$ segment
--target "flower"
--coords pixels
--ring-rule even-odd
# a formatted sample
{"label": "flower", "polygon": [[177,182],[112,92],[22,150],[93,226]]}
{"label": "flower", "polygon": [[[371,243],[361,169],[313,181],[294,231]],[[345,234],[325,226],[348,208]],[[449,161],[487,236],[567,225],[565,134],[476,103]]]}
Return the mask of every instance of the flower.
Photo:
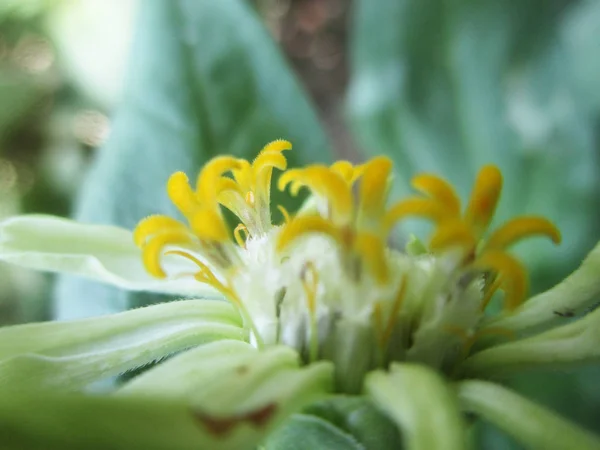
{"label": "flower", "polygon": [[[600,247],[592,252],[580,269],[556,287],[527,301],[527,271],[506,249],[524,238],[544,236],[559,244],[562,236],[548,219],[532,216],[514,218],[495,230],[489,230],[502,188],[502,175],[494,165],[481,168],[465,210],[450,183],[433,174],[420,174],[411,181],[418,194],[388,205],[392,165],[389,159],[379,156],[359,166],[346,161],[288,169],[284,151],[292,150],[289,142],[280,139],[265,146],[252,163],[230,156],[215,157],[202,168],[193,189],[185,173],[173,173],[167,184],[167,193],[186,221],[158,214],[142,219],[132,233],[116,228],[77,224],[61,219],[40,216],[13,218],[0,225],[0,259],[39,269],[64,270],[106,281],[128,289],[155,290],[206,299],[185,300],[82,321],[15,326],[0,330],[0,385],[21,396],[33,386],[61,391],[81,390],[95,380],[122,373],[178,351],[187,350],[125,383],[109,400],[77,395],[46,399],[48,406],[65,400],[72,409],[63,416],[71,420],[95,404],[109,415],[119,408],[129,408],[130,414],[160,418],[169,410],[186,437],[211,448],[252,448],[302,407],[330,395],[365,395],[397,425],[408,448],[464,448],[467,444],[462,410],[469,411],[495,423],[526,444],[547,448],[598,448],[598,439],[487,379],[523,368],[579,363],[599,357],[598,313],[588,311],[600,289],[595,273],[600,263]],[[434,229],[426,246],[414,238],[403,252],[389,245],[395,224],[411,216],[431,220]],[[273,169],[281,171],[276,187],[295,196],[304,188],[311,196],[294,216],[278,205],[284,219],[280,225],[272,221],[271,189]],[[500,314],[485,314],[494,296],[504,305]],[[174,436],[169,446],[185,448],[186,441]],[[231,227],[222,207],[232,212],[238,223]],[[119,435],[136,440],[137,431],[119,430]],[[581,318],[566,324],[561,310]],[[43,419],[34,432],[44,437]],[[435,434],[430,432],[430,422],[438,423]]]}

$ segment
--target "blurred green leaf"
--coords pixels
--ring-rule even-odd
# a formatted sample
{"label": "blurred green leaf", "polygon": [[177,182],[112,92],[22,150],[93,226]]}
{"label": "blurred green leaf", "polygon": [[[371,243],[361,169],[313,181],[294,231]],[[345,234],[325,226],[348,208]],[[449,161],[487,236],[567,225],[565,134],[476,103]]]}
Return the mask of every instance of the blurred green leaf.
{"label": "blurred green leaf", "polygon": [[365,448],[351,436],[329,422],[316,416],[304,414],[297,414],[292,416],[282,427],[274,431],[269,437],[263,447],[266,450],[327,450],[331,449],[342,450],[362,450]]}
{"label": "blurred green leaf", "polygon": [[17,73],[12,73],[8,71],[0,71],[0,140],[2,140],[6,135],[40,100],[51,89],[51,85],[47,81],[39,77],[25,75]]}
{"label": "blurred green leaf", "polygon": [[600,78],[596,77],[600,52],[594,32],[600,25],[600,9],[597,2],[577,2],[530,0],[519,2],[471,1],[359,0],[356,5],[352,49],[352,81],[348,97],[349,115],[359,141],[367,151],[389,154],[396,162],[398,194],[407,193],[410,176],[419,171],[432,171],[449,178],[465,199],[477,170],[484,164],[493,163],[502,168],[506,184],[496,221],[521,213],[546,215],[557,223],[564,235],[564,242],[558,250],[544,242],[528,242],[516,250],[536,273],[536,288],[546,287],[564,275],[577,263],[599,236],[595,226],[599,177],[596,134],[594,123],[599,111],[598,95]]}
{"label": "blurred green leaf", "polygon": [[[121,106],[113,122],[110,140],[100,151],[79,199],[76,215],[79,220],[132,227],[144,216],[154,213],[177,214],[166,196],[165,187],[169,174],[182,169],[193,179],[204,162],[219,153],[228,153],[252,159],[264,144],[279,137],[293,141],[295,150],[288,154],[290,166],[302,162],[327,161],[331,158],[325,136],[311,107],[273,42],[247,3],[241,0],[201,1],[178,0],[169,2],[147,1],[141,6],[138,31],[131,54],[132,58]],[[79,280],[65,279],[60,280],[57,291],[58,305],[56,313],[61,318],[73,318],[120,310],[162,299],[145,295],[129,294]],[[279,202],[275,194],[274,204]]]}

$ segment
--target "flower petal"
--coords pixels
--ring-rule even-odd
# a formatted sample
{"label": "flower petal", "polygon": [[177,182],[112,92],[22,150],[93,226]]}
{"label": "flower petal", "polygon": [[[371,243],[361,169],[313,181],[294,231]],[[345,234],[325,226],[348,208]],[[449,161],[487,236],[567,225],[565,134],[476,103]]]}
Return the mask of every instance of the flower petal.
{"label": "flower petal", "polygon": [[57,217],[41,215],[29,215],[10,218],[0,224],[0,260],[32,269],[73,274],[108,283],[127,290],[149,291],[190,296],[216,298],[222,297],[214,288],[191,279],[161,280],[151,277],[143,267],[141,252],[134,243],[133,236],[130,231],[117,227],[85,224]]}
{"label": "flower petal", "polygon": [[0,328],[0,389],[35,386],[50,386],[66,390],[79,389],[94,381],[116,375],[166,356],[175,352],[217,339],[245,339],[246,333],[241,324],[241,318],[230,304],[224,301],[188,300],[157,305],[102,317],[69,322],[57,322],[37,323]]}
{"label": "flower petal", "polygon": [[244,342],[222,341],[206,345],[179,355],[134,379],[118,391],[118,396],[168,398],[174,400],[187,400],[194,410],[200,427],[216,436],[225,436],[245,425],[250,425],[253,429],[263,432],[271,429],[288,416],[307,404],[324,397],[333,387],[333,367],[329,362],[323,362],[301,367],[298,354],[288,347],[278,346],[259,350]]}
{"label": "flower petal", "polygon": [[8,392],[3,394],[0,404],[0,432],[3,450],[41,449],[60,450],[100,449],[127,450],[131,449],[180,450],[208,449],[215,450],[254,450],[263,438],[263,429],[249,428],[240,429],[228,436],[216,436],[205,429],[194,411],[187,402],[155,399],[76,395],[72,394]]}
{"label": "flower petal", "polygon": [[466,445],[465,427],[455,397],[444,380],[434,371],[422,365],[404,364],[392,364],[390,372],[377,371],[368,375],[365,382],[366,391],[373,399],[376,405],[390,416],[400,429],[407,449],[464,449]]}
{"label": "flower petal", "polygon": [[600,297],[600,245],[599,243],[586,258],[578,269],[559,284],[547,291],[533,297],[511,313],[488,321],[483,328],[500,328],[521,333],[530,333],[537,330],[545,329],[564,321],[564,315],[575,316],[585,314],[594,308]]}
{"label": "flower petal", "polygon": [[466,381],[458,384],[458,392],[459,400],[465,410],[476,414],[489,421],[513,437],[527,448],[536,448],[548,450],[577,449],[600,449],[600,440],[590,433],[567,421],[550,411],[497,384],[480,381]]}
{"label": "flower petal", "polygon": [[532,337],[491,347],[475,354],[464,361],[460,369],[468,376],[487,377],[504,375],[533,368],[546,369],[562,369],[600,362],[600,310],[596,310],[584,318],[550,330]]}

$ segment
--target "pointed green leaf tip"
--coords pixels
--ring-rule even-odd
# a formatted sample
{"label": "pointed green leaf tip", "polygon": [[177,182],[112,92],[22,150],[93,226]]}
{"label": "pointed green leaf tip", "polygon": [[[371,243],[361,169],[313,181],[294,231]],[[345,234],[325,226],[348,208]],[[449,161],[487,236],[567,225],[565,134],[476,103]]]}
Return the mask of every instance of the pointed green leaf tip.
{"label": "pointed green leaf tip", "polygon": [[580,450],[600,450],[600,441],[596,436],[565,420],[549,410],[533,403],[508,389],[492,383],[481,381],[466,381],[458,384],[458,396],[461,404],[465,411],[474,413],[497,426],[528,448],[536,449],[553,450],[575,449]]}
{"label": "pointed green leaf tip", "polygon": [[[193,280],[159,280],[148,274],[142,263],[141,251],[134,243],[131,231],[116,227],[85,224],[57,217],[42,215],[26,215],[8,219],[0,223],[0,260],[31,269],[76,275],[110,284],[128,290],[158,292],[192,296],[198,298],[221,298],[220,294],[211,287]],[[85,301],[95,301],[86,297]]]}
{"label": "pointed green leaf tip", "polygon": [[397,424],[402,434],[406,448],[410,450],[429,450],[433,449],[462,450],[467,446],[465,428],[455,395],[446,382],[439,374],[425,366],[409,364],[393,364],[389,372],[377,371],[368,375],[365,382],[366,393],[370,395],[377,406],[388,414]]}

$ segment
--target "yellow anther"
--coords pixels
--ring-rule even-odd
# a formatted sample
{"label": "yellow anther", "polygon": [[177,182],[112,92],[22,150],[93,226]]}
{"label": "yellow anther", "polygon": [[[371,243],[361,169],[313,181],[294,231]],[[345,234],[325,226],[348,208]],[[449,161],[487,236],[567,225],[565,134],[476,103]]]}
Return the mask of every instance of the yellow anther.
{"label": "yellow anther", "polygon": [[277,205],[277,208],[281,213],[284,219],[284,224],[286,224],[290,222],[291,218],[289,213],[286,208],[281,205]]}
{"label": "yellow anther", "polygon": [[399,202],[390,208],[384,217],[384,229],[387,234],[397,222],[408,217],[422,217],[437,222],[453,217],[450,211],[443,205],[435,201],[428,199],[412,197]]}
{"label": "yellow anther", "polygon": [[320,216],[297,216],[283,227],[277,239],[277,251],[282,251],[286,248],[293,242],[304,235],[318,233],[328,236],[337,242],[343,247],[346,245],[342,231],[330,221]]}
{"label": "yellow anther", "polygon": [[207,163],[205,165],[197,177],[196,188],[197,195],[201,203],[205,204],[214,202],[217,196],[218,181],[226,172],[240,169],[241,165],[240,161],[238,159],[231,156],[218,156],[213,158]]}
{"label": "yellow anther", "polygon": [[361,180],[359,192],[359,215],[372,216],[376,218],[380,218],[384,211],[387,199],[389,179],[392,167],[392,163],[390,159],[386,157],[378,157],[371,160],[365,164]]}
{"label": "yellow anther", "polygon": [[200,208],[200,204],[189,184],[189,180],[185,173],[181,172],[176,172],[170,176],[167,185],[167,192],[169,197],[175,206],[187,217],[191,216],[194,212]]}
{"label": "yellow anther", "polygon": [[560,232],[553,223],[546,219],[541,217],[517,217],[507,222],[493,232],[486,244],[486,249],[497,249],[501,250],[525,238],[540,235],[548,237],[556,244],[561,243],[561,236]]}
{"label": "yellow anther", "polygon": [[[314,165],[301,169],[293,169],[283,173],[279,179],[278,188],[283,191],[289,183],[294,182],[308,187],[314,194],[327,200],[331,208],[332,214],[332,219],[337,223],[348,224],[352,218],[353,208],[353,199],[351,190],[344,180],[339,174],[324,166]],[[293,184],[292,189],[292,194],[295,195]]]}
{"label": "yellow anther", "polygon": [[167,231],[178,231],[185,232],[189,230],[186,225],[175,219],[164,215],[151,215],[141,220],[136,227],[133,233],[134,242],[140,248],[146,241],[146,240],[154,235]]}
{"label": "yellow anther", "polygon": [[277,151],[279,152],[292,149],[292,145],[289,141],[281,139],[280,139],[273,141],[266,145],[261,151],[261,153],[264,152]]}
{"label": "yellow anther", "polygon": [[245,196],[245,203],[251,207],[253,207],[255,203],[255,196],[253,192],[252,191],[248,191]]}
{"label": "yellow anther", "polygon": [[[245,225],[240,223],[241,224],[238,224],[234,230],[233,234],[236,241],[239,246],[245,249],[246,247],[246,241],[248,237],[248,231]],[[241,232],[244,232],[245,236],[243,237],[241,236]]]}
{"label": "yellow anther", "polygon": [[180,231],[170,231],[154,235],[142,248],[142,257],[145,268],[150,274],[158,278],[165,278],[166,274],[162,268],[160,262],[162,249],[168,245],[179,245],[191,243],[193,240],[189,233]]}
{"label": "yellow anther", "polygon": [[417,190],[446,206],[447,209],[454,215],[459,216],[461,211],[461,205],[460,200],[455,190],[452,185],[442,178],[432,174],[421,174],[414,177],[411,181],[412,186]]}
{"label": "yellow anther", "polygon": [[474,252],[477,242],[475,237],[471,229],[467,224],[460,220],[449,220],[441,223],[436,229],[430,241],[429,247],[431,251],[436,252],[458,247],[464,249],[466,255],[467,254]]}
{"label": "yellow anther", "polygon": [[218,208],[219,208],[218,204],[214,204],[214,209],[205,208],[195,213],[190,220],[190,225],[195,235],[199,237],[202,240],[222,242],[228,241],[230,237],[228,228]]}
{"label": "yellow anther", "polygon": [[388,280],[389,274],[388,265],[386,259],[386,247],[385,243],[379,235],[367,233],[358,233],[354,239],[354,248],[356,252],[366,264],[374,278],[380,283],[384,283]]}
{"label": "yellow anther", "polygon": [[474,267],[490,270],[494,271],[500,279],[500,287],[504,292],[504,307],[509,310],[513,310],[523,302],[526,297],[528,288],[527,281],[526,270],[518,260],[502,251],[494,250],[489,250],[474,262]]}
{"label": "yellow anther", "polygon": [[477,234],[483,233],[487,228],[492,219],[498,202],[502,187],[502,176],[498,168],[490,165],[482,168],[477,177],[465,214],[465,220],[473,226]]}

